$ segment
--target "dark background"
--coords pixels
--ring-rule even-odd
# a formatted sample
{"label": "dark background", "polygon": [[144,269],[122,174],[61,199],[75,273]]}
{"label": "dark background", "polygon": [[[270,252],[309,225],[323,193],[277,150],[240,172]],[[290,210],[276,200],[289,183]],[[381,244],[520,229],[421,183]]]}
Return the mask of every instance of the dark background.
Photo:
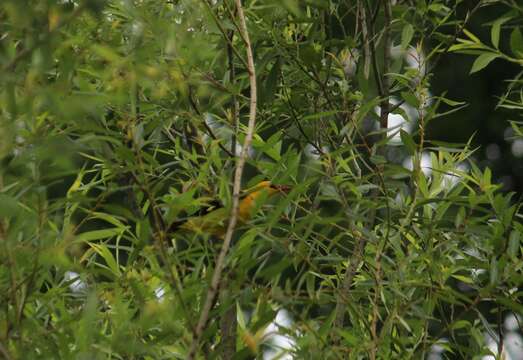
{"label": "dark background", "polygon": [[[449,53],[442,56],[433,71],[432,84],[431,90],[433,95],[439,95],[447,91],[447,98],[457,101],[464,101],[470,105],[466,108],[447,116],[435,119],[428,127],[426,135],[429,139],[450,142],[465,143],[472,137],[472,144],[478,148],[475,154],[475,158],[482,167],[489,166],[493,173],[493,182],[502,183],[504,191],[516,191],[519,199],[523,191],[523,158],[515,157],[511,150],[512,140],[505,138],[511,135],[509,120],[516,120],[521,119],[521,114],[514,110],[496,108],[499,98],[506,91],[508,84],[506,80],[513,78],[523,69],[519,66],[500,59],[496,59],[480,72],[469,74],[475,56]],[[497,5],[480,8],[472,17],[466,28],[482,40],[485,44],[490,45],[490,23],[502,14],[507,8]],[[510,55],[509,45],[510,29],[503,29],[500,38],[500,49]],[[468,2],[459,10],[463,15],[473,7],[473,2]],[[496,153],[495,144],[499,149],[499,156],[493,157]],[[487,156],[487,149],[490,149],[490,160]],[[465,37],[462,33],[459,37]]]}

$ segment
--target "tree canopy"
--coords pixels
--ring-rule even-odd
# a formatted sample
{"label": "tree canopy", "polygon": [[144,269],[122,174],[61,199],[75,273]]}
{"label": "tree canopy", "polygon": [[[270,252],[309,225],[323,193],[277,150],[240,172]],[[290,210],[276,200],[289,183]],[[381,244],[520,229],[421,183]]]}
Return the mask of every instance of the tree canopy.
{"label": "tree canopy", "polygon": [[[508,191],[486,151],[472,136],[457,144],[469,105],[449,78],[470,62],[465,79],[483,75],[493,64],[509,72],[500,92],[490,94],[489,111],[501,115],[514,162],[523,155],[523,6],[514,0],[3,0],[0,4],[0,353],[5,359],[400,359],[519,358],[502,323],[508,314],[517,320],[514,336],[521,331],[522,231],[520,194]],[[478,17],[490,19],[475,32]],[[241,208],[251,196],[249,216]]]}

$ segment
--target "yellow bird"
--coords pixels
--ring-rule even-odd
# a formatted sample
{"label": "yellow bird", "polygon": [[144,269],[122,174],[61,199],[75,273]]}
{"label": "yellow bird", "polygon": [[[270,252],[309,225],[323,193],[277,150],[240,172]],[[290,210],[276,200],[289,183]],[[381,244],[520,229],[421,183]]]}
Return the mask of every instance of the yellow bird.
{"label": "yellow bird", "polygon": [[[209,234],[221,238],[225,235],[227,220],[230,214],[230,210],[222,207],[212,210],[205,215],[192,217],[185,220],[174,223],[170,228],[171,231],[183,230],[201,234]],[[277,185],[273,184],[269,181],[262,181],[252,188],[247,190],[245,195],[240,199],[238,215],[238,225],[245,224],[252,217],[253,211],[256,207],[256,201],[265,196],[269,197],[279,193],[288,193],[291,187],[284,185]]]}

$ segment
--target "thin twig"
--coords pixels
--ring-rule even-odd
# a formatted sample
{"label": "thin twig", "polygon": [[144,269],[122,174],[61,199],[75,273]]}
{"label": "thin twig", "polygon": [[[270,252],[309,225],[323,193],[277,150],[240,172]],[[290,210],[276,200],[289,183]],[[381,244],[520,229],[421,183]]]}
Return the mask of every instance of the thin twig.
{"label": "thin twig", "polygon": [[[240,109],[239,108],[239,103],[236,95],[233,92],[232,97],[232,108],[231,121],[233,130],[233,134],[231,140],[231,153],[235,155],[237,146],[237,139],[236,134],[238,130],[238,121]],[[229,71],[229,80],[232,86],[235,84],[236,78],[236,71],[234,63],[233,52],[232,46],[234,35],[234,31],[230,30],[229,33],[229,42],[227,48],[227,52]]]}
{"label": "thin twig", "polygon": [[[380,127],[385,130],[388,125],[388,118],[390,110],[389,97],[390,87],[388,75],[390,64],[391,30],[392,15],[391,4],[391,0],[383,0],[384,17],[383,54],[383,70],[381,79],[382,89],[382,100],[380,106]],[[379,242],[375,258],[375,286],[372,304],[372,316],[370,330],[372,338],[372,344],[369,356],[371,360],[376,359],[379,345],[379,339],[377,327],[379,315],[379,300],[381,291],[382,271],[381,259],[385,242],[383,240]],[[387,226],[387,234],[385,238],[386,240],[388,237],[390,226]],[[388,215],[388,224],[390,224],[390,212]],[[386,131],[384,135],[386,138]]]}
{"label": "thin twig", "polygon": [[[206,130],[208,135],[214,140],[217,140],[217,143],[220,148],[230,157],[235,157],[234,152],[229,151],[221,142],[216,135],[212,129],[207,123],[204,118],[202,122]],[[201,117],[203,115],[196,103],[196,102],[193,97],[193,92],[191,87],[189,85],[189,94],[188,99],[191,106],[196,113],[197,115]]]}
{"label": "thin twig", "polygon": [[0,342],[0,355],[1,353],[4,358],[4,359],[9,360],[13,359],[13,358],[10,354],[5,346]]}
{"label": "thin twig", "polygon": [[[208,1],[209,0],[203,0],[203,1],[212,17],[227,43],[231,48],[231,49],[238,58],[243,64],[247,69],[249,65],[234,46],[229,40],[226,30],[220,22],[217,16],[214,12],[211,6]],[[242,37],[245,43],[246,42],[244,38]]]}
{"label": "thin twig", "polygon": [[311,146],[313,146],[318,153],[323,156],[325,153],[321,147],[311,139],[309,137],[306,133],[301,124],[294,106],[292,103],[290,95],[287,91],[288,88],[285,85],[285,80],[282,72],[280,75],[282,81],[283,87],[284,96],[286,103],[287,103],[291,113],[291,117],[296,125],[299,132]]}
{"label": "thin twig", "polygon": [[363,255],[366,243],[366,239],[360,234],[356,234],[356,245],[352,257],[347,265],[347,269],[343,281],[341,291],[342,296],[337,296],[337,300],[335,312],[335,318],[334,325],[338,328],[343,328],[344,322],[344,317],[349,297],[350,289],[352,286],[353,280],[357,269]]}
{"label": "thin twig", "polygon": [[187,357],[190,360],[195,358],[204,329],[207,323],[214,300],[218,292],[222,274],[225,264],[226,256],[230,247],[238,216],[241,181],[244,167],[254,132],[256,119],[257,99],[257,91],[254,59],[241,0],[236,0],[237,11],[246,48],[249,79],[250,87],[250,105],[248,127],[242,150],[235,169],[233,188],[233,200],[230,218],[223,244],[218,257],[211,281],[199,319],[195,329],[194,336]]}

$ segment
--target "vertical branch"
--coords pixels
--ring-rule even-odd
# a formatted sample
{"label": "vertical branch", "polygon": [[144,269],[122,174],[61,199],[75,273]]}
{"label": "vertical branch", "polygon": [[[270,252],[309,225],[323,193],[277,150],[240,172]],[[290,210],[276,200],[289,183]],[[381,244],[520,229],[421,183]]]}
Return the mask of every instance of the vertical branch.
{"label": "vertical branch", "polygon": [[341,293],[337,296],[337,300],[335,312],[335,320],[334,325],[338,328],[343,328],[344,324],[344,318],[347,305],[349,298],[350,289],[357,269],[362,257],[366,242],[362,235],[358,233],[355,233],[356,241],[356,245],[347,267],[345,275],[343,281],[341,289]]}
{"label": "vertical branch", "polygon": [[[234,302],[232,305],[226,309],[220,320],[221,343],[220,346],[223,359],[231,359],[236,352],[237,324],[237,314]],[[239,105],[237,97],[234,92],[232,95],[232,107],[230,113],[230,122],[233,130],[232,134],[230,151],[233,158],[237,152],[237,133],[239,128],[238,124],[239,112]],[[234,63],[234,56],[232,46],[234,38],[234,30],[229,30],[228,35],[227,53],[229,72],[229,80],[231,85],[234,85],[236,80],[236,71]],[[225,291],[222,290],[221,298],[223,299],[222,303],[226,304],[229,294]],[[230,15],[233,22],[236,14],[231,12]]]}
{"label": "vertical branch", "polygon": [[358,1],[358,13],[360,18],[361,24],[363,42],[364,62],[364,73],[365,79],[369,79],[371,59],[372,54],[370,48],[370,44],[368,27],[366,13],[366,9],[364,4],[361,4],[361,1]]}
{"label": "vertical branch", "polygon": [[391,11],[391,0],[383,0],[384,6],[384,16],[385,22],[384,26],[383,53],[383,59],[382,86],[382,90],[383,94],[381,94],[383,98],[381,103],[380,122],[381,128],[383,129],[387,127],[387,123],[389,112],[389,83],[390,83],[388,75],[390,64],[391,30],[391,20],[392,16]]}
{"label": "vertical branch", "polygon": [[229,221],[223,244],[218,257],[211,281],[199,319],[195,329],[194,336],[186,359],[194,359],[198,350],[203,331],[207,323],[214,300],[218,292],[222,274],[225,264],[226,256],[230,247],[233,235],[238,218],[239,202],[241,186],[241,180],[249,148],[252,141],[256,120],[257,98],[257,91],[255,69],[253,55],[245,18],[242,6],[241,0],[235,0],[240,25],[241,35],[246,47],[247,59],[250,88],[250,94],[249,117],[247,131],[240,156],[237,163],[234,175],[233,186],[232,207]]}
{"label": "vertical branch", "polygon": [[[239,104],[237,98],[234,93],[232,96],[232,104],[231,123],[233,130],[231,141],[231,149],[230,151],[233,156],[236,154],[237,142],[236,134],[238,130]],[[229,79],[232,86],[235,82],[236,72],[234,64],[233,49],[232,45],[234,36],[234,31],[230,30],[228,34],[229,36],[229,40],[227,46],[227,52],[229,71]]]}
{"label": "vertical branch", "polygon": [[0,353],[6,360],[10,360],[13,359],[5,346],[0,342]]}
{"label": "vertical branch", "polygon": [[224,305],[228,307],[221,317],[220,322],[221,340],[220,348],[223,360],[232,359],[236,351],[237,325],[237,316],[236,305],[234,301],[230,302],[231,294],[226,289],[222,289],[220,296],[220,302]]}
{"label": "vertical branch", "polygon": [[[382,88],[382,99],[380,107],[380,127],[385,130],[388,125],[388,118],[390,111],[389,97],[390,89],[390,83],[388,75],[390,64],[391,32],[392,13],[391,8],[391,0],[383,0],[384,16],[383,54],[383,68],[381,80]],[[376,359],[379,345],[379,337],[377,327],[379,316],[379,303],[383,277],[381,260],[384,247],[388,238],[390,226],[387,226],[387,234],[385,238],[379,242],[375,257],[375,283],[374,294],[372,304],[372,316],[370,330],[372,340],[372,344],[369,356],[371,360]],[[390,214],[388,211],[387,218],[387,224],[390,224]],[[384,136],[387,136],[385,131]]]}
{"label": "vertical branch", "polygon": [[375,360],[378,352],[379,340],[379,336],[377,330],[377,326],[379,315],[379,301],[381,289],[382,274],[381,261],[381,257],[382,245],[380,242],[377,252],[375,256],[375,281],[376,285],[374,291],[373,299],[371,303],[372,307],[372,316],[370,328],[370,331],[372,339],[372,345],[370,349],[369,359]]}
{"label": "vertical branch", "polygon": [[505,355],[504,346],[504,337],[502,319],[502,309],[500,304],[498,302],[497,311],[497,321],[498,341],[498,357],[499,359],[503,359],[505,358],[504,353]]}
{"label": "vertical branch", "polygon": [[6,295],[5,308],[5,333],[3,338],[7,340],[11,329],[14,325],[10,322],[9,309],[10,303],[15,309],[19,309],[19,305],[18,298],[16,292],[17,286],[17,282],[14,271],[16,267],[8,242],[7,226],[1,218],[0,220],[0,242],[3,246],[3,250],[5,258],[5,262],[8,274],[9,280],[9,287]]}

